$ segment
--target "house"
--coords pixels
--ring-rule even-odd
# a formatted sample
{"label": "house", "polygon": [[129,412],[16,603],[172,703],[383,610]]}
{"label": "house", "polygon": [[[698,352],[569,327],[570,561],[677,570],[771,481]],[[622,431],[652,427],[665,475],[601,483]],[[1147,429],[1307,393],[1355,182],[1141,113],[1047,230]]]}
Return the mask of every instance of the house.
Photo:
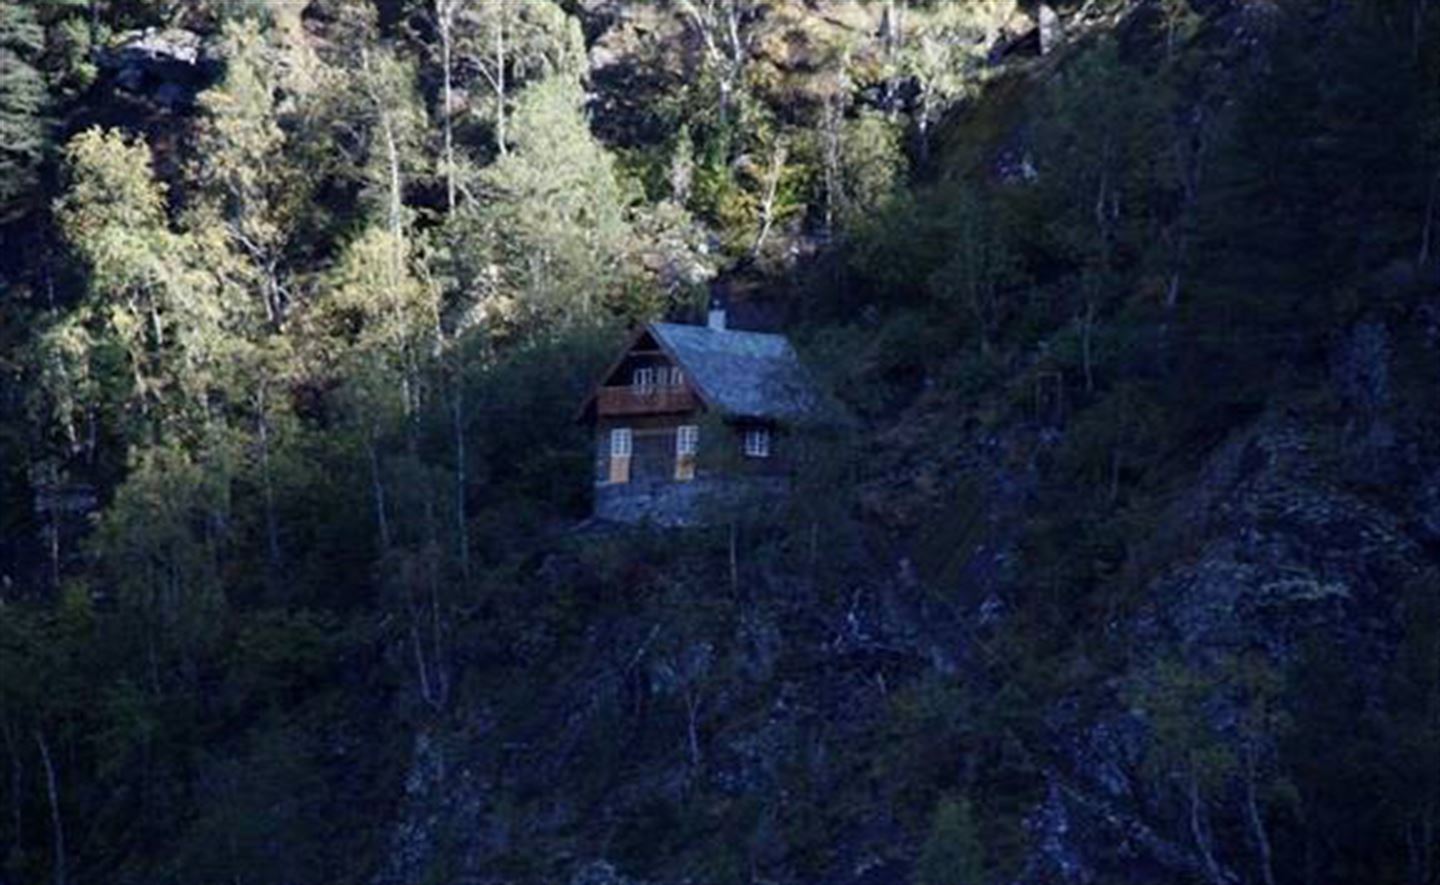
{"label": "house", "polygon": [[723,309],[711,309],[707,325],[649,323],[638,329],[579,408],[578,418],[593,425],[595,445],[595,517],[622,522],[685,525],[703,521],[707,502],[784,494],[796,462],[798,431],[826,413],[821,396],[785,336],[728,329]]}

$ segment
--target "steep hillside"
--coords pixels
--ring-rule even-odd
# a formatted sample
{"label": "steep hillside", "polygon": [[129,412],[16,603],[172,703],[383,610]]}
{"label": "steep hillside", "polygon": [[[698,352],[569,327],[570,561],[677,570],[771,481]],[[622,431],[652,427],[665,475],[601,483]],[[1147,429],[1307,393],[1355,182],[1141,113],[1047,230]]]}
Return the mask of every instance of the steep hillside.
{"label": "steep hillside", "polygon": [[[1440,882],[1440,268],[1440,9],[1426,3],[1091,2],[1055,4],[736,0],[184,4],[137,2],[5,6],[0,19],[0,237],[0,756],[0,883],[790,883],[794,885],[1136,883]],[[798,465],[787,506],[682,530],[618,528],[586,519],[592,457],[574,408],[630,322],[696,317],[715,281],[742,324],[783,328],[855,421]]]}

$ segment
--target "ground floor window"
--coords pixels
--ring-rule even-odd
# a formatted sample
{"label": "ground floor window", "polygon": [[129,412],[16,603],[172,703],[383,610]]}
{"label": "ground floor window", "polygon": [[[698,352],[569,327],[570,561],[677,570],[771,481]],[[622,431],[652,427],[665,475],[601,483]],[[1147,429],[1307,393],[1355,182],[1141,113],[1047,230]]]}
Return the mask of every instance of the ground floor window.
{"label": "ground floor window", "polygon": [[633,451],[633,437],[631,429],[627,427],[611,429],[610,438],[609,483],[629,483],[631,458]]}
{"label": "ground floor window", "polygon": [[746,457],[761,458],[766,458],[770,456],[771,440],[771,434],[768,428],[758,427],[745,430],[743,440],[743,450]]}
{"label": "ground floor window", "polygon": [[699,427],[695,425],[682,425],[677,428],[676,434],[675,467],[675,480],[687,481],[695,478],[695,460],[698,449],[698,441]]}

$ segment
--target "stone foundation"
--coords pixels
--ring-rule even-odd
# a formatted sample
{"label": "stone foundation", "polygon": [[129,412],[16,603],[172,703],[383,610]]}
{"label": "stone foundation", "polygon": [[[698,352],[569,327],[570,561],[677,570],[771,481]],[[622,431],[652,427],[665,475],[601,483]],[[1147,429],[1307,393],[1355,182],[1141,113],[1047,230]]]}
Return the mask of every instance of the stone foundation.
{"label": "stone foundation", "polygon": [[781,477],[713,478],[700,477],[688,482],[662,481],[642,481],[619,484],[597,484],[595,488],[594,513],[596,518],[630,524],[650,523],[659,526],[673,527],[701,525],[723,519],[726,512],[738,507],[775,505],[783,500],[789,489],[788,481]]}

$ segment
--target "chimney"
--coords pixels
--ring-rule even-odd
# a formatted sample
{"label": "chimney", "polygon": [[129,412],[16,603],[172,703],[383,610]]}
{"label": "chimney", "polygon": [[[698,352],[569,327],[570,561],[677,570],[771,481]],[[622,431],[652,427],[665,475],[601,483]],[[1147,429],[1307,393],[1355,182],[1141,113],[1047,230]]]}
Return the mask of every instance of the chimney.
{"label": "chimney", "polygon": [[711,283],[710,292],[711,296],[707,319],[707,328],[724,331],[727,327],[727,319],[725,305],[728,300],[728,283],[722,280],[716,280]]}

